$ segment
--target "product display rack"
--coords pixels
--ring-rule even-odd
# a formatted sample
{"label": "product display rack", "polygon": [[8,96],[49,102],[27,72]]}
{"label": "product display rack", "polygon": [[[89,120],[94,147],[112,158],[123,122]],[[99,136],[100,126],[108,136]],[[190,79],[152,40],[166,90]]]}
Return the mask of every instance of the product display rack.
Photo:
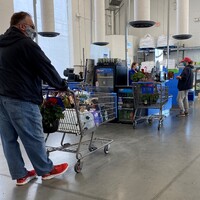
{"label": "product display rack", "polygon": [[134,113],[133,104],[133,94],[132,87],[130,86],[124,86],[120,87],[121,86],[117,87],[118,105],[118,122],[125,123],[132,123]]}
{"label": "product display rack", "polygon": [[196,67],[195,70],[195,81],[194,85],[195,89],[194,87],[195,91],[195,94],[197,97],[200,92],[200,67]]}
{"label": "product display rack", "polygon": [[98,63],[97,66],[94,67],[94,81],[93,85],[101,88],[102,90],[112,92],[116,92],[116,85],[122,85],[126,86],[127,82],[127,69],[124,64],[125,63]]}

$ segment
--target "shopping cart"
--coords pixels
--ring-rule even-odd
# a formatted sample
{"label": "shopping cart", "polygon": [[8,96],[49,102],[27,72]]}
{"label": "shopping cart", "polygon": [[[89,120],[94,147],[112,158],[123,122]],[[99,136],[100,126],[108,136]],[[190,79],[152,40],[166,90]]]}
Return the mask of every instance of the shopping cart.
{"label": "shopping cart", "polygon": [[[113,141],[112,139],[104,138],[97,138],[94,134],[96,129],[101,125],[115,119],[117,115],[116,98],[117,98],[115,93],[108,93],[98,92],[98,89],[89,87],[85,88],[82,87],[81,89],[75,91],[59,92],[55,92],[55,90],[51,88],[45,89],[43,87],[43,92],[44,98],[54,95],[67,98],[70,99],[70,104],[65,105],[64,114],[64,118],[59,120],[59,126],[57,132],[61,132],[62,134],[60,145],[55,147],[53,146],[46,146],[48,154],[55,151],[61,151],[66,152],[75,153],[77,161],[74,167],[75,172],[79,173],[82,169],[83,165],[83,158],[100,149],[103,149],[105,154],[109,154],[110,145]],[[65,140],[67,134],[78,136],[78,142],[72,143],[66,143]],[[46,143],[51,134],[46,132]]]}
{"label": "shopping cart", "polygon": [[[134,82],[133,85],[134,105],[133,105],[135,112],[134,110],[133,123],[133,128],[135,128],[138,123],[138,122],[142,122],[146,121],[150,124],[152,124],[153,120],[156,119],[159,121],[158,126],[158,131],[163,124],[163,121],[165,116],[163,113],[163,109],[164,105],[168,102],[168,87],[159,82]],[[144,114],[146,113],[148,109],[158,109],[160,113],[152,115]]]}

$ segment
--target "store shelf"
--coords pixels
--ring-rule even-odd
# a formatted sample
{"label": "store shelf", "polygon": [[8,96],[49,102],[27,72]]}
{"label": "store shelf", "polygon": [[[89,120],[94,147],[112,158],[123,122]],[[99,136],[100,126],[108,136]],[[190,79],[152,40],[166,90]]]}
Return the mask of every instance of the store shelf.
{"label": "store shelf", "polygon": [[[165,47],[159,47],[154,49],[152,48],[137,49],[139,50],[136,52],[140,53],[144,53],[146,52],[150,53],[154,53],[155,51],[155,49],[167,50],[167,46]],[[175,46],[170,46],[169,49],[170,52],[180,50],[180,48],[178,48]]]}
{"label": "store shelf", "polygon": [[98,76],[98,79],[113,79],[113,77],[103,76]]}
{"label": "store shelf", "polygon": [[[200,50],[200,46],[196,46],[194,47],[171,47],[169,48],[169,52],[173,52],[184,51],[199,50]],[[148,49],[140,49],[136,52],[139,53],[155,53],[155,49],[150,49],[146,48]],[[157,49],[161,49],[165,51],[167,50],[167,47],[161,47],[163,48],[159,48]]]}
{"label": "store shelf", "polygon": [[120,108],[122,109],[118,109],[121,110],[132,111],[134,109],[126,108]]}
{"label": "store shelf", "polygon": [[179,47],[179,50],[183,51],[190,50],[200,50],[200,46],[195,46],[193,47]]}

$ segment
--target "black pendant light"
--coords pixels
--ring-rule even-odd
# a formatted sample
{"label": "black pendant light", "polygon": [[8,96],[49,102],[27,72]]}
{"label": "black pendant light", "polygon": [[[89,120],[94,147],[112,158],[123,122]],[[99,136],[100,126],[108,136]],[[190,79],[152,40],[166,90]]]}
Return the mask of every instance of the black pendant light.
{"label": "black pendant light", "polygon": [[177,40],[184,40],[189,39],[193,36],[190,34],[180,34],[176,35],[173,35],[172,37]]}
{"label": "black pendant light", "polygon": [[155,26],[155,22],[154,21],[146,20],[136,20],[138,21],[133,21],[129,22],[129,25],[135,28],[148,28],[153,26],[154,24]]}
{"label": "black pendant light", "polygon": [[105,46],[110,43],[106,42],[95,42],[92,44],[100,46]]}
{"label": "black pendant light", "polygon": [[55,37],[59,35],[60,35],[60,33],[54,32],[38,32],[39,35],[43,37]]}

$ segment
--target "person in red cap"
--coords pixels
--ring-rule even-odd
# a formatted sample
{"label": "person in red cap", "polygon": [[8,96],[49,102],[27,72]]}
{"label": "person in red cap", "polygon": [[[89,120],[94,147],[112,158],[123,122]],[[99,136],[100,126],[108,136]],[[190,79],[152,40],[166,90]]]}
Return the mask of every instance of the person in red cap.
{"label": "person in red cap", "polygon": [[194,68],[192,64],[193,62],[189,57],[185,57],[181,62],[185,66],[182,72],[179,76],[175,77],[178,79],[178,92],[177,101],[180,109],[180,113],[176,116],[181,117],[183,117],[188,115],[189,106],[188,99],[188,94],[189,90],[193,88],[193,71],[192,69]]}

